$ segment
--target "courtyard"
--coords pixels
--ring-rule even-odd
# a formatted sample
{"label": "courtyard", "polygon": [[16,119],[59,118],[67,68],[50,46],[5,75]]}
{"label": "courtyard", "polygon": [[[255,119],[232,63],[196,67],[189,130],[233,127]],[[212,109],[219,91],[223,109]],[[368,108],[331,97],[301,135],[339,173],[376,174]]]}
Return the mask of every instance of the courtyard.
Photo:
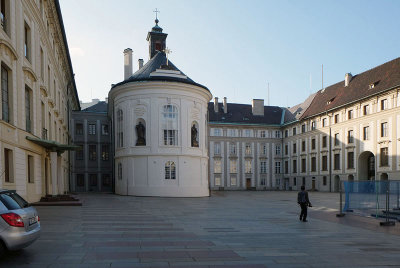
{"label": "courtyard", "polygon": [[121,196],[109,194],[82,194],[77,196],[84,204],[80,207],[37,207],[41,221],[42,231],[40,239],[24,250],[12,252],[0,261],[0,267],[391,267],[400,267],[400,227],[379,227],[379,220],[351,215],[347,215],[343,218],[336,218],[339,197],[338,193],[325,193],[311,192],[310,197],[313,207],[309,209],[308,223],[300,222],[298,218],[299,207],[296,203],[297,192],[242,192],[214,192],[210,198],[164,198]]}

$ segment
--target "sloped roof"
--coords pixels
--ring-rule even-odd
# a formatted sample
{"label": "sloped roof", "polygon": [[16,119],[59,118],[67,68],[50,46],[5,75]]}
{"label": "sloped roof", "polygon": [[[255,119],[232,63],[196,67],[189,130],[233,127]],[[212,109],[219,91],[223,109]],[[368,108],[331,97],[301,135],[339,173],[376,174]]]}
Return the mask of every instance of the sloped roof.
{"label": "sloped roof", "polygon": [[[167,58],[164,52],[158,51],[156,55],[151,59],[141,68],[137,71],[129,78],[111,87],[113,88],[126,83],[140,81],[166,81],[179,82],[198,86],[203,88],[209,91],[208,88],[202,85],[195,82],[187,76],[181,71],[168,59],[168,67],[167,64]],[[181,72],[182,75],[186,76],[186,78],[175,77],[171,76],[157,76],[152,72],[154,72],[158,69],[166,68],[167,66],[169,70],[173,70]],[[152,73],[154,74],[150,75]]]}
{"label": "sloped roof", "polygon": [[294,106],[289,108],[290,113],[293,115],[294,115],[295,119],[299,119],[307,109],[310,105],[312,102],[312,101],[317,93],[313,93],[303,102]]}
{"label": "sloped roof", "polygon": [[108,109],[108,103],[104,101],[103,101],[98,102],[98,103],[87,108],[82,110],[82,112],[91,112],[106,113]]}
{"label": "sloped roof", "polygon": [[256,124],[275,125],[279,126],[282,123],[284,115],[288,110],[285,108],[274,106],[264,106],[264,116],[256,116],[252,114],[252,105],[246,104],[227,103],[227,113],[224,113],[223,108],[223,104],[221,103],[218,104],[218,110],[217,114],[214,110],[214,105],[213,101],[208,103],[209,119],[209,123],[229,123],[236,124],[234,123],[245,124]]}
{"label": "sloped roof", "polygon": [[[317,92],[313,100],[308,108],[301,117],[302,119],[322,113],[339,107],[365,98],[382,92],[389,89],[400,85],[400,58],[398,58],[352,77],[349,86],[345,87],[344,80]],[[371,84],[375,84],[373,88],[369,88]]]}

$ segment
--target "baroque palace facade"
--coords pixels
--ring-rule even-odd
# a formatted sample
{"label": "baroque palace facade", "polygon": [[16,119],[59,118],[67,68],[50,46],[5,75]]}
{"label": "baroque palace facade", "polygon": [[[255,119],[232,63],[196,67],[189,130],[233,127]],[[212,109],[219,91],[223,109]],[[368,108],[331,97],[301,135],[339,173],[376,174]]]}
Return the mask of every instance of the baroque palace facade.
{"label": "baroque palace facade", "polygon": [[15,0],[1,0],[0,55],[1,70],[0,121],[0,188],[11,189],[15,190],[30,202],[38,201],[42,196],[62,194],[68,190],[70,168],[68,150],[75,148],[70,145],[69,122],[71,110],[79,110],[79,102],[64,28],[58,0],[37,0],[33,1]]}
{"label": "baroque palace facade", "polygon": [[400,171],[400,57],[354,76],[349,73],[345,75],[345,80],[325,88],[310,96],[304,102],[289,109],[261,105],[262,100],[253,100],[253,106],[227,103],[225,98],[222,104],[216,99],[214,104],[209,103],[209,119],[210,185],[213,190],[260,189],[273,189],[298,190],[302,184],[307,188],[322,191],[339,191],[340,180],[399,180]]}

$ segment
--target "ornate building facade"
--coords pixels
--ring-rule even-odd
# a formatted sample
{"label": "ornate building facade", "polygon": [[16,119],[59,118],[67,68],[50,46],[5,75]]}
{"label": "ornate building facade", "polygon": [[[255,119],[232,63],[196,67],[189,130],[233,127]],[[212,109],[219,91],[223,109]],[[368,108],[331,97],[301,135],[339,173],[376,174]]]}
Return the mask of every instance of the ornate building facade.
{"label": "ornate building facade", "polygon": [[41,197],[47,194],[55,195],[65,193],[69,188],[69,154],[64,152],[75,147],[69,145],[70,137],[68,129],[71,109],[79,109],[79,104],[67,42],[60,9],[58,1],[42,0],[30,1],[12,0],[1,0],[0,55],[1,70],[0,135],[0,188],[13,189],[30,202],[38,201]]}

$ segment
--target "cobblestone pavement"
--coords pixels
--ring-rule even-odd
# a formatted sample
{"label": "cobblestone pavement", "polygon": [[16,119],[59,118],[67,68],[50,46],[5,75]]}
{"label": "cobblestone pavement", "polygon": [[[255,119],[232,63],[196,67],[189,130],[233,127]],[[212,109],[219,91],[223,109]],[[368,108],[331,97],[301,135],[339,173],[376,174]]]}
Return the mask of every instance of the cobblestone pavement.
{"label": "cobblestone pavement", "polygon": [[352,267],[400,267],[400,237],[399,226],[391,227],[379,227],[379,221],[346,214],[345,218],[336,218],[338,203],[338,194],[324,193],[310,193],[310,199],[314,206],[309,211],[309,222],[300,222],[298,218],[299,208],[296,203],[296,192],[215,192],[210,198],[163,198],[118,196],[110,194],[83,194],[78,196],[83,202],[83,207],[38,207],[42,228],[41,238],[26,249],[9,253],[0,263],[0,267],[179,267]]}

